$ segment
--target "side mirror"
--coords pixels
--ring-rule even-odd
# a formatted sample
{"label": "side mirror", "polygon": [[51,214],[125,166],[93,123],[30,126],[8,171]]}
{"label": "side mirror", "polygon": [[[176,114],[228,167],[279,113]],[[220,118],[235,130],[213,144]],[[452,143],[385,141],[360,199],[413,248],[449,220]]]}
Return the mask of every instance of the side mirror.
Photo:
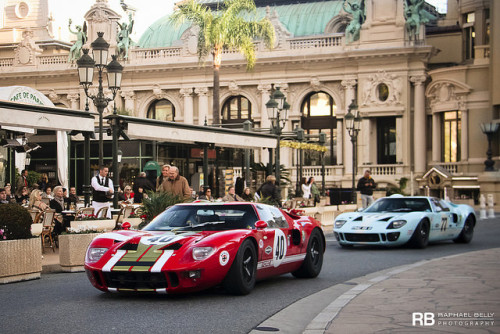
{"label": "side mirror", "polygon": [[264,229],[268,227],[268,226],[267,222],[263,221],[264,220],[260,220],[255,223],[256,230],[257,229]]}
{"label": "side mirror", "polygon": [[129,222],[123,222],[121,226],[123,230],[129,230],[131,226],[131,224]]}

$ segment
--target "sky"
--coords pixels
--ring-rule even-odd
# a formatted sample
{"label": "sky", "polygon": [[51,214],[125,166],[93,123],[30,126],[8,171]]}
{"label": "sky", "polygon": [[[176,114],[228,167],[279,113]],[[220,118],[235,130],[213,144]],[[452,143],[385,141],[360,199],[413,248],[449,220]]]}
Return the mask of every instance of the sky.
{"label": "sky", "polygon": [[[71,18],[73,22],[72,30],[75,24],[81,25],[85,14],[95,2],[95,0],[80,0],[76,1],[60,0],[49,0],[49,11],[55,20],[53,24],[53,30],[56,38],[67,41],[75,35],[70,36],[68,29],[68,19]],[[174,5],[178,0],[125,0],[126,4],[136,9],[132,39],[137,42],[144,31],[153,23],[160,18],[172,12]],[[128,22],[126,15],[120,6],[120,0],[108,0],[108,5],[115,11],[122,16],[121,22]],[[447,0],[427,0],[427,2],[435,6],[440,13],[445,13]]]}

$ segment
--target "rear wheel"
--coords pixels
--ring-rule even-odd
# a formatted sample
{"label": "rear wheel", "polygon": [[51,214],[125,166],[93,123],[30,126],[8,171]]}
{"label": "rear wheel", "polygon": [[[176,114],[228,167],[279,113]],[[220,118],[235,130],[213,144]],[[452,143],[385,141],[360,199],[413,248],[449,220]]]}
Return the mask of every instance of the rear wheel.
{"label": "rear wheel", "polygon": [[323,243],[323,239],[319,231],[316,229],[312,231],[308,244],[306,256],[304,261],[300,268],[296,271],[292,273],[294,277],[303,278],[313,278],[318,276],[321,270],[323,262],[323,254],[324,248]]}
{"label": "rear wheel", "polygon": [[238,251],[235,259],[223,283],[224,288],[231,293],[241,295],[246,295],[254,288],[256,280],[257,262],[257,255],[255,247],[252,241],[247,238],[241,245]]}
{"label": "rear wheel", "polygon": [[459,243],[470,243],[473,237],[474,229],[474,221],[472,217],[473,216],[469,216],[464,223],[464,225],[461,232],[457,238],[453,240],[454,242]]}
{"label": "rear wheel", "polygon": [[409,242],[412,247],[422,249],[426,247],[427,247],[429,240],[429,234],[430,226],[428,221],[426,220],[422,220],[418,225],[413,234]]}

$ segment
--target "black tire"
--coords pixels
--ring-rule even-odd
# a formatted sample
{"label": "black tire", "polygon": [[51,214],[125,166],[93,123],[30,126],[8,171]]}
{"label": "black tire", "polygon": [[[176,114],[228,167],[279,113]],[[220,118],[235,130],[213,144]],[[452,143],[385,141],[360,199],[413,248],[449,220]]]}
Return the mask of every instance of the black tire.
{"label": "black tire", "polygon": [[413,234],[409,242],[412,247],[422,249],[427,247],[429,240],[429,234],[430,226],[428,221],[426,220],[422,220],[418,225]]}
{"label": "black tire", "polygon": [[461,232],[458,237],[453,240],[454,242],[459,243],[470,243],[473,237],[474,231],[474,220],[472,216],[468,216],[465,222]]}
{"label": "black tire", "polygon": [[316,229],[312,231],[307,247],[305,259],[300,268],[292,273],[292,275],[298,278],[314,278],[318,276],[322,269],[324,250],[323,239],[319,231]]}
{"label": "black tire", "polygon": [[256,280],[257,264],[258,261],[256,249],[252,241],[246,238],[241,245],[238,251],[235,259],[223,283],[224,288],[230,293],[240,295],[245,295],[251,292],[255,285]]}

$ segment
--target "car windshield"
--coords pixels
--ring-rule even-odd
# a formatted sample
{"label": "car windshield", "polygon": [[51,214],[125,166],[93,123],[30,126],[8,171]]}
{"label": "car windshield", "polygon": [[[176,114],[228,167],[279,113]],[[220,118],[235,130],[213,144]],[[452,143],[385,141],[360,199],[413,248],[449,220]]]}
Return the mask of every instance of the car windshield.
{"label": "car windshield", "polygon": [[205,231],[243,229],[252,229],[257,220],[257,216],[253,207],[254,206],[248,205],[180,205],[172,206],[152,220],[143,230],[152,231]]}
{"label": "car windshield", "polygon": [[384,198],[377,201],[365,210],[362,212],[412,212],[417,211],[430,212],[431,210],[430,205],[428,200],[424,198]]}

